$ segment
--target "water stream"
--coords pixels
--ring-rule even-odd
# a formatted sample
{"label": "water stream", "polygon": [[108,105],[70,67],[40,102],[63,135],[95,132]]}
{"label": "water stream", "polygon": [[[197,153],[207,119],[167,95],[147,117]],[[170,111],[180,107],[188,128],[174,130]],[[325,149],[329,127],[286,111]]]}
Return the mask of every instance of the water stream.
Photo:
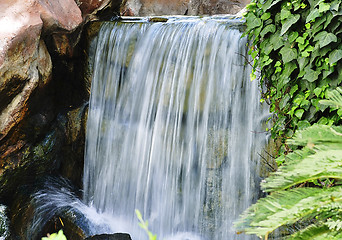
{"label": "water stream", "polygon": [[158,239],[205,240],[254,239],[243,235],[236,235],[232,223],[242,211],[258,198],[259,190],[259,154],[267,140],[263,124],[267,117],[268,109],[260,104],[260,91],[257,81],[250,82],[249,77],[251,69],[246,60],[246,39],[242,37],[238,26],[240,20],[221,17],[219,18],[190,18],[172,19],[165,23],[132,23],[126,22],[104,23],[99,33],[94,58],[94,70],[88,118],[84,173],[84,202],[99,213],[124,224],[134,240],[148,239],[146,234],[139,229],[135,209],[140,210],[145,220],[148,220],[150,230],[158,235]]}

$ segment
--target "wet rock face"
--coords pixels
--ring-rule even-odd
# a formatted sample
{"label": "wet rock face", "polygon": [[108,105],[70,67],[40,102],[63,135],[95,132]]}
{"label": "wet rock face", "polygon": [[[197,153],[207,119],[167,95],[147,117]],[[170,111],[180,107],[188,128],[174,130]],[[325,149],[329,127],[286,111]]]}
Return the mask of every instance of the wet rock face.
{"label": "wet rock face", "polygon": [[127,0],[124,4],[121,10],[121,15],[132,16],[164,15],[202,15],[225,14],[235,14],[244,8],[251,0],[170,0]]}

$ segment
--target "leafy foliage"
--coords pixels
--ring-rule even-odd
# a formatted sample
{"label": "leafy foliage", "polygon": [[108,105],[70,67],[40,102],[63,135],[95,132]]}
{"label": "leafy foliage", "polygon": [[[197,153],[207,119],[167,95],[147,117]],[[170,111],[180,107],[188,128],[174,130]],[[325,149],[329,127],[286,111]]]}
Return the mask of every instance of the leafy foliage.
{"label": "leafy foliage", "polygon": [[320,100],[325,99],[329,91],[342,83],[342,4],[340,0],[288,0],[284,1],[276,0],[254,0],[248,7],[246,15],[246,30],[245,35],[249,36],[251,43],[249,54],[254,58],[254,79],[257,71],[261,71],[261,83],[266,85],[266,90],[263,97],[271,106],[271,111],[276,113],[272,130],[272,136],[285,138],[292,137],[296,129],[303,129],[314,123],[318,123],[330,125],[340,123],[342,112],[320,103]]}
{"label": "leafy foliage", "polygon": [[[269,234],[282,227],[296,224],[302,228],[287,238],[292,239],[342,239],[342,132],[342,126],[331,126],[316,124],[303,130],[297,130],[294,136],[286,142],[299,148],[283,158],[286,158],[285,164],[269,177],[261,184],[263,190],[272,194],[260,200],[242,214],[240,219],[236,224],[237,229],[245,232],[249,234],[255,234],[267,238]],[[339,88],[329,93],[330,99],[320,102],[323,104],[327,104],[333,107],[342,106],[342,89]]]}

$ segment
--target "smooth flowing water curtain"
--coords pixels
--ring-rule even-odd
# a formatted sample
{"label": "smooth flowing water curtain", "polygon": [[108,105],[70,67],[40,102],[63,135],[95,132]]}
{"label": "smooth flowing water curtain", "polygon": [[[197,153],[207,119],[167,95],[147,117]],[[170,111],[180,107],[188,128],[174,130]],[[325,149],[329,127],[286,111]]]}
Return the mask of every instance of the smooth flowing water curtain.
{"label": "smooth flowing water curtain", "polygon": [[263,131],[262,124],[267,117],[268,109],[260,104],[258,83],[249,81],[250,67],[246,61],[246,39],[241,37],[241,33],[235,22],[240,20],[200,18],[171,20],[167,23],[103,23],[97,39],[87,129],[84,176],[84,201],[101,213],[127,225],[133,239],[147,239],[146,234],[139,230],[135,209],[140,210],[145,220],[149,222],[150,230],[158,235],[158,239],[208,239],[212,240],[247,239],[252,237],[235,235],[232,223],[242,211],[255,201],[259,194],[259,154],[266,142],[266,135]]}

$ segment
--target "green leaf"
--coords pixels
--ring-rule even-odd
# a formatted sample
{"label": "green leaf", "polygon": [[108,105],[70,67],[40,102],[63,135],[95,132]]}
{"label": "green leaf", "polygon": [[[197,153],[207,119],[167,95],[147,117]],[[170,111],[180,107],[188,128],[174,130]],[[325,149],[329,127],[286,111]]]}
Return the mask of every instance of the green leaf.
{"label": "green leaf", "polygon": [[297,118],[298,116],[298,119],[301,119],[304,113],[304,110],[302,109],[297,109],[294,114]]}
{"label": "green leaf", "polygon": [[295,85],[291,87],[290,93],[289,93],[292,99],[294,93],[298,90],[298,86],[296,83]]}
{"label": "green leaf", "polygon": [[249,31],[260,26],[262,23],[261,19],[257,17],[256,17],[254,13],[249,12],[247,16],[246,17],[247,27],[246,31]]}
{"label": "green leaf", "polygon": [[312,125],[308,122],[310,121],[304,120],[300,121],[299,121],[297,125],[298,126],[298,130],[302,130],[307,128],[311,126]]}
{"label": "green leaf", "polygon": [[304,79],[305,79],[310,82],[313,82],[317,80],[320,73],[319,71],[315,71],[312,69],[308,67],[306,68],[305,69],[305,74],[303,78]]}
{"label": "green leaf", "polygon": [[328,3],[321,2],[319,5],[319,12],[322,13],[328,11],[330,8],[330,4]]}
{"label": "green leaf", "polygon": [[270,18],[271,17],[271,13],[269,12],[264,13],[261,17],[261,19],[265,21],[266,20]]}
{"label": "green leaf", "polygon": [[297,33],[299,32],[294,31],[292,32],[291,32],[288,38],[288,41],[291,42],[295,41],[297,38],[299,34]]}
{"label": "green leaf", "polygon": [[329,55],[329,59],[330,65],[334,64],[335,63],[341,59],[342,57],[342,50],[340,49],[336,49],[332,51]]}
{"label": "green leaf", "polygon": [[276,31],[276,28],[274,24],[269,24],[271,25],[268,25],[265,27],[263,29],[260,33],[261,37],[263,37],[268,33],[270,32],[273,33]]}
{"label": "green leaf", "polygon": [[280,20],[281,19],[282,20],[286,19],[290,16],[292,15],[290,11],[284,8],[281,10]]}
{"label": "green leaf", "polygon": [[318,9],[314,9],[314,10],[310,12],[306,19],[306,23],[310,22],[310,21],[314,20],[321,15],[320,14],[320,13]]}
{"label": "green leaf", "polygon": [[341,0],[336,0],[332,2],[330,6],[330,10],[334,11],[338,11],[339,10],[339,6],[341,2],[339,1]]}
{"label": "green leaf", "polygon": [[319,45],[321,49],[322,48],[326,46],[332,42],[337,42],[337,38],[333,33],[329,33],[325,31],[323,31],[319,33],[314,37],[314,41],[319,41]]}
{"label": "green leaf", "polygon": [[281,31],[281,35],[282,35],[288,31],[288,29],[300,19],[300,14],[294,14],[296,15],[292,15],[283,22]]}
{"label": "green leaf", "polygon": [[297,42],[301,44],[304,44],[305,42],[305,38],[301,37],[299,37],[296,39],[296,43]]}
{"label": "green leaf", "polygon": [[280,54],[282,55],[282,59],[284,63],[290,62],[291,61],[297,58],[298,54],[297,55],[297,50],[294,48],[292,48],[285,46],[280,50]]}
{"label": "green leaf", "polygon": [[280,33],[278,30],[276,33],[271,35],[270,39],[270,43],[273,47],[274,50],[278,50],[280,47],[284,46],[284,41],[282,37],[281,38]]}

